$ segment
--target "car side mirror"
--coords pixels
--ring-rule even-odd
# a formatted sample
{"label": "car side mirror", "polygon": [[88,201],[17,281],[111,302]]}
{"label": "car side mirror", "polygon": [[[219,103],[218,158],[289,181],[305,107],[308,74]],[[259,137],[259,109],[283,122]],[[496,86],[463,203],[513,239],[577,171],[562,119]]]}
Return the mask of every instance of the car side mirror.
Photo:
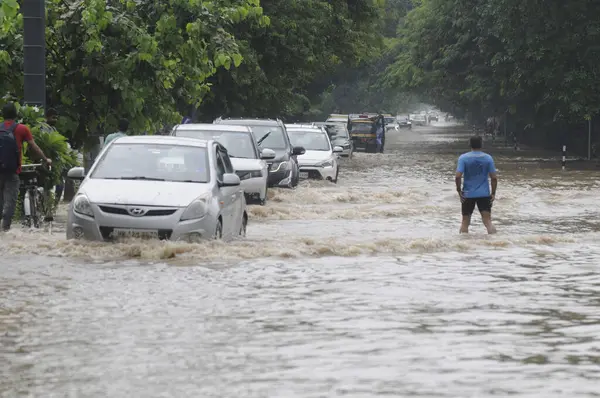
{"label": "car side mirror", "polygon": [[333,153],[339,153],[343,152],[343,148],[339,146],[334,146],[333,151]]}
{"label": "car side mirror", "polygon": [[260,158],[266,160],[274,159],[276,156],[276,152],[271,149],[267,148],[263,148],[261,152]]}
{"label": "car side mirror", "polygon": [[301,155],[305,154],[306,151],[304,147],[298,146],[294,147],[293,146],[292,155]]}
{"label": "car side mirror", "polygon": [[223,175],[223,180],[219,184],[219,186],[224,187],[229,187],[238,186],[242,183],[238,175],[231,173],[227,173]]}
{"label": "car side mirror", "polygon": [[67,178],[75,180],[81,180],[85,179],[85,177],[86,173],[84,168],[82,167],[74,167],[69,170],[67,174]]}

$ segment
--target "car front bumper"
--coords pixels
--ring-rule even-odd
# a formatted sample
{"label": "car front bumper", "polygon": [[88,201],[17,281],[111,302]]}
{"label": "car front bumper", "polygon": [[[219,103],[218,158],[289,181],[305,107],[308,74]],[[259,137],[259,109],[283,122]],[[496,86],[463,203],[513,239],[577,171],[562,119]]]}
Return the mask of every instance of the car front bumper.
{"label": "car front bumper", "polygon": [[163,240],[184,240],[211,239],[214,235],[216,230],[217,218],[209,214],[205,215],[203,218],[183,221],[180,220],[185,208],[167,207],[139,207],[148,210],[146,215],[138,217],[132,216],[127,213],[128,206],[117,205],[91,204],[94,217],[76,213],[70,205],[66,233],[67,239],[81,239],[97,241],[108,241],[117,240],[121,237],[140,235]]}
{"label": "car front bumper", "polygon": [[333,167],[324,167],[312,165],[300,165],[300,178],[303,179],[329,180],[335,180],[337,170]]}
{"label": "car front bumper", "polygon": [[264,199],[266,195],[267,183],[267,177],[257,177],[245,179],[241,181],[241,185],[247,198],[256,199]]}

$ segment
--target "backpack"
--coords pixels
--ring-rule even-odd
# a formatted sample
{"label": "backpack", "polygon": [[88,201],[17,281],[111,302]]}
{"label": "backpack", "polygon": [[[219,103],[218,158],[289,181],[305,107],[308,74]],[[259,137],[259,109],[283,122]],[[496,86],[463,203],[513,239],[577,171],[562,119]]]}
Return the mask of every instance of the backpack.
{"label": "backpack", "polygon": [[8,127],[5,122],[0,124],[0,174],[15,174],[20,165],[20,161],[19,150],[14,132],[18,124],[14,123]]}

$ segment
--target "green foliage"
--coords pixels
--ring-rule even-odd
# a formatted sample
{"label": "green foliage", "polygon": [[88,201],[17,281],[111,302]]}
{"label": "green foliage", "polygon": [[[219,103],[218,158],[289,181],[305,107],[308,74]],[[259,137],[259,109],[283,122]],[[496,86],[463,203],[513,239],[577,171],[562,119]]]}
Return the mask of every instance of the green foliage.
{"label": "green foliage", "polygon": [[566,2],[551,2],[504,0],[423,0],[420,6],[410,12],[400,33],[401,42],[404,50],[387,70],[385,81],[387,86],[421,93],[445,110],[471,114],[474,120],[493,115],[501,116],[506,110],[525,125],[561,119],[567,122],[580,121],[600,112],[600,52],[596,44],[600,38],[600,10],[592,1],[576,0]]}
{"label": "green foliage", "polygon": [[245,62],[231,71],[222,70],[210,79],[213,89],[200,109],[201,118],[210,119],[220,115],[267,117],[295,117],[312,112],[311,105],[334,81],[340,79],[346,69],[358,67],[364,63],[380,57],[385,47],[382,39],[384,2],[371,0],[336,0],[332,1],[318,0],[261,0],[261,6],[270,19],[270,25],[266,26],[251,22],[237,25],[234,33]]}
{"label": "green foliage", "polygon": [[[36,143],[48,158],[54,161],[51,170],[45,177],[43,183],[43,187],[48,190],[52,188],[61,181],[61,174],[64,170],[78,165],[76,153],[68,145],[65,137],[55,130],[47,131],[49,126],[45,124],[45,120],[43,111],[37,107],[25,106],[15,103],[18,109],[18,122],[29,127]],[[27,151],[27,144],[24,144],[24,150],[28,156],[23,156],[23,164],[37,163],[40,161]]]}
{"label": "green foliage", "polygon": [[[220,69],[228,69],[241,63],[243,58],[232,32],[233,25],[250,21],[260,26],[268,23],[257,0],[204,1],[196,0],[173,0],[166,2],[143,0],[48,0],[46,37],[48,80],[47,94],[49,106],[57,109],[62,118],[62,132],[80,143],[91,133],[105,133],[114,131],[119,117],[128,117],[133,131],[156,131],[165,123],[178,121],[181,117],[179,109],[188,105],[198,107],[210,89],[207,79]],[[18,14],[17,1],[2,1],[0,17],[0,90],[21,98],[22,86],[22,19]]]}

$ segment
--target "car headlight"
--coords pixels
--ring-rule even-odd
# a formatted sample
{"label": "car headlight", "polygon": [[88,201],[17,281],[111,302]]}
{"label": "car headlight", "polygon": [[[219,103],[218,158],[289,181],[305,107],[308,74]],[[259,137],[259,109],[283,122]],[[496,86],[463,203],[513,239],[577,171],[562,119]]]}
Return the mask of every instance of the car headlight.
{"label": "car headlight", "polygon": [[262,172],[260,171],[241,171],[237,173],[240,179],[240,180],[244,180],[252,178],[258,178],[262,177]]}
{"label": "car headlight", "polygon": [[73,208],[74,212],[79,214],[88,216],[93,218],[94,216],[91,205],[87,196],[83,194],[78,194],[73,201]]}
{"label": "car headlight", "polygon": [[348,143],[345,144],[341,147],[344,149],[348,149],[350,148],[350,144]]}
{"label": "car headlight", "polygon": [[270,169],[270,172],[274,172],[283,171],[287,170],[288,166],[288,162],[286,161],[282,161],[284,162],[277,162],[273,163]]}
{"label": "car headlight", "polygon": [[181,216],[180,221],[183,221],[195,219],[199,219],[205,216],[208,210],[209,196],[205,195],[198,198],[193,201],[186,209]]}
{"label": "car headlight", "polygon": [[322,168],[331,167],[333,166],[333,162],[331,161],[327,161],[317,164],[318,167],[324,167]]}

